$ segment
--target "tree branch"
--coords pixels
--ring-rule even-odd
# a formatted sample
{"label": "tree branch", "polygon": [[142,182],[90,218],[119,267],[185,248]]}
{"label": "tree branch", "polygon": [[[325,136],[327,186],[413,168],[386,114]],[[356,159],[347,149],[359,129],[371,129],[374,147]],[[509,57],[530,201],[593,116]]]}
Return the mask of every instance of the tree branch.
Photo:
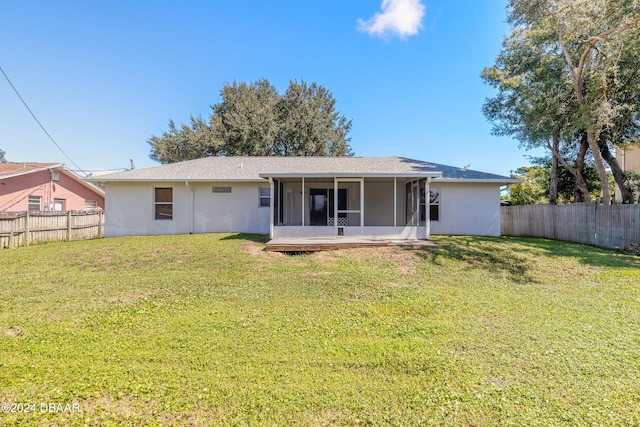
{"label": "tree branch", "polygon": [[[569,68],[574,85],[574,89],[578,93],[579,85],[578,87],[579,79],[577,75],[576,76],[576,71],[571,57],[564,43],[563,34],[560,24],[558,24],[558,41],[561,49],[565,57],[565,59]],[[579,92],[581,93],[581,89]]]}
{"label": "tree branch", "polygon": [[547,148],[549,148],[555,158],[557,158],[562,164],[572,175],[576,176],[579,174],[578,173],[577,169],[569,165],[560,153],[557,151],[555,149],[552,145],[547,137],[544,138]]}

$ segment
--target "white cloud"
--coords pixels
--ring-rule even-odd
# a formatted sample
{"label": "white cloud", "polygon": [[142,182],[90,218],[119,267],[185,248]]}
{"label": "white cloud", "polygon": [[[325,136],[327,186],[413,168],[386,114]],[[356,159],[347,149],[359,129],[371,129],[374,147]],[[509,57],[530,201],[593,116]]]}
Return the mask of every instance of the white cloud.
{"label": "white cloud", "polygon": [[371,18],[367,20],[358,19],[358,29],[371,35],[385,36],[386,35],[396,35],[402,38],[418,34],[422,26],[421,22],[425,12],[425,7],[420,0],[383,0],[381,6],[382,12],[377,13]]}

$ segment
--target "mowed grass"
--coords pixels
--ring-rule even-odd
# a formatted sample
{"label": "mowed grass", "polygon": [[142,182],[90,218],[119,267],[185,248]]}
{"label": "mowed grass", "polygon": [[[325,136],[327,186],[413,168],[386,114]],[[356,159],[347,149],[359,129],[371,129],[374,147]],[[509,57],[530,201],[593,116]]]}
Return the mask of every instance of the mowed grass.
{"label": "mowed grass", "polygon": [[[293,255],[263,252],[264,237],[230,234],[120,238],[54,244],[0,251],[0,403],[36,404],[36,413],[0,412],[0,425],[468,425],[473,426],[640,425],[640,258],[589,247],[537,239],[462,237],[435,237],[438,246],[428,249],[376,248]],[[42,412],[40,403],[78,404],[80,412]]]}

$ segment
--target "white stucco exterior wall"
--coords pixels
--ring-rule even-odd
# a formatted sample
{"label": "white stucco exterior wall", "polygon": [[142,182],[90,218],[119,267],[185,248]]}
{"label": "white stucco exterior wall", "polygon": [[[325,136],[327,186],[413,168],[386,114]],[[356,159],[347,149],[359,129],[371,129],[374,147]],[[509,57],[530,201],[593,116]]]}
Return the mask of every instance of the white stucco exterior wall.
{"label": "white stucco exterior wall", "polygon": [[481,235],[500,236],[500,184],[490,183],[444,183],[432,182],[431,187],[440,187],[440,208],[439,221],[431,221],[431,234]]}
{"label": "white stucco exterior wall", "polygon": [[[269,187],[266,183],[195,183],[173,182],[161,183],[107,182],[105,209],[105,237],[137,235],[156,235],[193,233],[238,232],[268,234],[270,229],[270,207],[259,207],[259,187]],[[500,198],[499,183],[443,183],[433,182],[430,186],[440,188],[440,220],[431,222],[431,234],[454,234],[500,236]],[[154,191],[155,187],[173,187],[173,220],[154,220]],[[392,195],[381,194],[392,191],[393,185],[374,185],[367,189],[365,181],[365,205],[370,202],[389,203],[388,213],[386,209],[384,219],[392,222]],[[299,184],[287,185],[287,189],[293,189],[294,225],[299,225],[301,199]],[[399,226],[405,223],[404,183],[398,183],[397,222]],[[212,193],[212,186],[231,186],[232,193]],[[365,211],[365,225],[377,225],[379,212],[370,217]],[[309,186],[305,185],[305,195],[308,201],[308,190]],[[193,189],[193,211],[191,194]]]}
{"label": "white stucco exterior wall", "polygon": [[[108,182],[107,187],[105,205],[105,237],[141,235],[188,234],[192,231],[196,233],[229,232],[239,232],[269,234],[269,207],[259,207],[259,187],[268,187],[268,183],[188,183],[190,184],[172,182],[164,183],[128,183]],[[154,220],[154,191],[156,187],[173,187],[173,220]],[[211,188],[215,186],[231,186],[232,193],[213,193]]]}

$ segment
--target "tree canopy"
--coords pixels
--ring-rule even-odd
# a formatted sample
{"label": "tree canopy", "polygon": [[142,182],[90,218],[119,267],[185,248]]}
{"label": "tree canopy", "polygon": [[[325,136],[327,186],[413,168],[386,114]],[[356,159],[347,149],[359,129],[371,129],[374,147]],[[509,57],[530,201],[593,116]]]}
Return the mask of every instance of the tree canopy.
{"label": "tree canopy", "polygon": [[[522,179],[522,183],[514,184],[509,187],[509,199],[513,205],[540,204],[550,203],[551,196],[549,183],[551,178],[552,165],[551,156],[532,159],[533,166],[524,166],[517,169],[510,175],[514,178]],[[557,203],[568,203],[576,199],[575,177],[568,169],[561,165],[557,168]],[[581,171],[587,190],[592,198],[601,193],[601,184],[592,160],[588,160]]]}
{"label": "tree canopy", "polygon": [[[582,173],[585,155],[590,151],[601,183],[604,204],[611,200],[604,160],[608,163],[626,202],[630,201],[630,184],[611,152],[617,146],[623,145],[638,137],[640,82],[640,37],[639,33],[640,3],[636,0],[510,0],[508,21],[512,32],[505,39],[502,50],[494,66],[483,70],[483,79],[499,90],[498,94],[484,103],[485,116],[494,123],[494,134],[515,136],[525,147],[545,146],[552,152],[554,160],[571,172],[584,200],[591,200]],[[577,154],[575,162],[568,161],[561,155],[562,145],[578,148],[570,151]],[[557,186],[557,163],[556,170],[552,169],[551,186]]]}
{"label": "tree canopy", "polygon": [[0,163],[5,163],[6,161],[5,155],[6,153],[4,150],[0,149]]}
{"label": "tree canopy", "polygon": [[151,136],[148,141],[151,146],[150,158],[161,163],[169,163],[202,157],[239,155],[260,156],[338,156],[353,155],[347,136],[351,128],[351,122],[338,112],[335,107],[336,101],[329,90],[315,83],[291,81],[284,94],[279,94],[273,85],[265,78],[255,82],[226,84],[220,91],[221,101],[211,106],[211,114],[207,120],[199,116],[191,116],[190,123],[176,126],[173,120],[169,120],[169,129],[160,136]]}

